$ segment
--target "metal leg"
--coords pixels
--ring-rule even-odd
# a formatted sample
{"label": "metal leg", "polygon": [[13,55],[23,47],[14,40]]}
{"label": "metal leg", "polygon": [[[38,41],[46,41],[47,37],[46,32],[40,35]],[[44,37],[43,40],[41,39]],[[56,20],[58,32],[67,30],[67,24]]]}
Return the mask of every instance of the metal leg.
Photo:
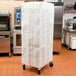
{"label": "metal leg", "polygon": [[68,51],[70,49],[68,45]]}
{"label": "metal leg", "polygon": [[9,53],[9,58],[11,55],[11,53]]}
{"label": "metal leg", "polygon": [[25,65],[23,65],[23,70],[25,70]]}

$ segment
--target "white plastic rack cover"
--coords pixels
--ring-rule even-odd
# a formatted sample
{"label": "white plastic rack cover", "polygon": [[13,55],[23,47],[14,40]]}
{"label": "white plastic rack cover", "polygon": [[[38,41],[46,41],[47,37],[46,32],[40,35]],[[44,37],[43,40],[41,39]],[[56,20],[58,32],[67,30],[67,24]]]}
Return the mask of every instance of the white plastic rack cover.
{"label": "white plastic rack cover", "polygon": [[22,19],[21,17],[22,35],[22,64],[29,65],[33,66],[37,68],[40,68],[44,66],[51,61],[52,61],[53,57],[52,53],[53,51],[53,33],[54,17],[54,5],[52,3],[42,2],[27,2],[23,4],[22,3],[21,10],[21,15]]}

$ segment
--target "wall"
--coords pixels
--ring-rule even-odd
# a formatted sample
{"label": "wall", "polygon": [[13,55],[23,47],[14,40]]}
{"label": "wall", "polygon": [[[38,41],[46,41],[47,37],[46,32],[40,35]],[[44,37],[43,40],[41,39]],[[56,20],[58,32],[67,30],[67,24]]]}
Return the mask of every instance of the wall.
{"label": "wall", "polygon": [[67,4],[74,4],[76,1],[76,0],[64,0],[64,4],[66,5]]}
{"label": "wall", "polygon": [[3,1],[0,0],[0,11],[9,11],[11,14],[11,28],[13,31],[14,27],[14,7],[16,7],[22,4],[24,2],[22,1],[14,1],[10,0],[9,2],[9,0]]}
{"label": "wall", "polygon": [[[19,1],[11,0],[0,0],[0,11],[9,11],[11,14],[11,28],[13,31],[14,27],[14,7],[21,5],[23,2],[23,0],[21,1],[17,0]],[[67,4],[72,4],[70,3],[74,4],[75,1],[76,3],[76,0],[64,0],[64,3]],[[28,0],[26,0],[26,1],[27,1]]]}

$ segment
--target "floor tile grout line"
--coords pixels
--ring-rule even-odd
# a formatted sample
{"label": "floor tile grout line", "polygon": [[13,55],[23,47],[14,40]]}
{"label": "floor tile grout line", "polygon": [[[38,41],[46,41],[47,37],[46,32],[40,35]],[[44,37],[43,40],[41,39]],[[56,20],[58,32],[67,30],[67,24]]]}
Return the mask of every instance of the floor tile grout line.
{"label": "floor tile grout line", "polygon": [[12,76],[14,76],[14,58],[13,61],[13,67]]}
{"label": "floor tile grout line", "polygon": [[9,58],[8,61],[7,68],[6,75],[7,76],[9,64]]}
{"label": "floor tile grout line", "polygon": [[1,68],[0,70],[0,76],[1,76]]}

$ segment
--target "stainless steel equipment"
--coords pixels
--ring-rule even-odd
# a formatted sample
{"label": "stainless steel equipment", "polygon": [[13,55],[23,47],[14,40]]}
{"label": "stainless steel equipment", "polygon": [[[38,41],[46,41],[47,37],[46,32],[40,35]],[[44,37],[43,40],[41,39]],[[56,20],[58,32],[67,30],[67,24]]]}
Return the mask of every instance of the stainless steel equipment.
{"label": "stainless steel equipment", "polygon": [[55,2],[57,3],[53,2],[55,6],[55,16],[54,20],[55,18],[54,23],[54,38],[61,38],[62,34],[62,27],[63,15],[63,2]]}
{"label": "stainless steel equipment", "polygon": [[10,13],[8,12],[0,12],[0,31],[10,31]]}
{"label": "stainless steel equipment", "polygon": [[15,7],[14,13],[16,14],[14,15],[15,17],[14,21],[15,19],[14,23],[15,21],[15,28],[13,32],[13,52],[14,56],[16,54],[21,54],[21,8],[19,7]]}
{"label": "stainless steel equipment", "polygon": [[70,29],[68,29],[64,28],[63,31],[64,37],[63,42],[64,40],[64,46],[65,44],[68,48],[68,49],[72,48],[70,49],[76,49],[76,30]]}
{"label": "stainless steel equipment", "polygon": [[4,12],[0,12],[0,53],[9,53],[9,56],[11,56],[11,52],[10,43],[10,33],[11,35],[10,28],[10,13],[7,11],[2,11]]}
{"label": "stainless steel equipment", "polygon": [[[66,45],[65,44],[64,38],[65,39],[64,29],[69,30],[67,29],[72,30],[74,29],[72,29],[73,27],[73,23],[76,24],[76,11],[74,10],[67,10],[67,8],[64,12],[63,19],[63,26],[62,39],[62,45]],[[66,26],[69,25],[71,26]],[[74,30],[75,32],[75,27]],[[73,20],[74,20],[74,21],[73,22]]]}
{"label": "stainless steel equipment", "polygon": [[16,30],[18,26],[19,28],[21,25],[21,8],[19,7],[15,7],[14,14],[14,22]]}
{"label": "stainless steel equipment", "polygon": [[62,34],[62,27],[63,15],[63,3],[64,5],[63,0],[43,0],[50,3],[53,3],[55,7],[55,16],[54,20],[55,18],[54,23],[54,38],[61,38]]}
{"label": "stainless steel equipment", "polygon": [[10,48],[11,50],[10,45],[10,32],[8,31],[0,31],[0,53],[9,53],[9,56],[11,56],[11,53]]}
{"label": "stainless steel equipment", "polygon": [[71,30],[69,29],[76,30],[76,19],[68,19],[66,23],[66,29]]}
{"label": "stainless steel equipment", "polygon": [[21,30],[14,30],[13,35],[13,54],[21,54]]}
{"label": "stainless steel equipment", "polygon": [[[55,41],[58,40],[59,37],[61,40],[62,34],[62,27],[63,15],[63,2],[56,2],[55,4],[54,2],[55,8],[55,16],[54,20],[55,18],[54,23],[54,45],[55,43]],[[59,54],[60,53],[60,49],[61,45],[60,47],[56,46],[56,50],[53,51],[54,54]],[[53,46],[55,47],[55,45]]]}

